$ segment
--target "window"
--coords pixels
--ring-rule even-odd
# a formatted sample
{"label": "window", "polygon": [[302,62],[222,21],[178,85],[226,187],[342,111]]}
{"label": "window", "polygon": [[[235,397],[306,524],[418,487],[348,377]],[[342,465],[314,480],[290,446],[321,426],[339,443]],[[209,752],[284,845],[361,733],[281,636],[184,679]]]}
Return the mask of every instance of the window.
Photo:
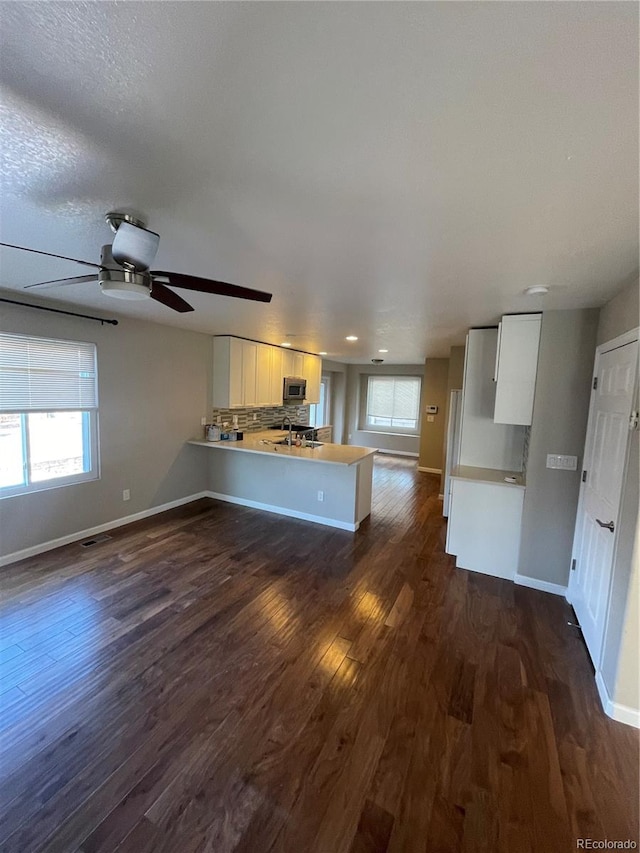
{"label": "window", "polygon": [[361,420],[361,429],[385,432],[412,433],[417,434],[419,430],[419,421],[421,386],[421,378],[417,376],[392,376],[366,376],[364,416]]}
{"label": "window", "polygon": [[309,408],[309,425],[313,427],[325,426],[329,424],[329,376],[323,376],[321,380],[320,391],[320,398],[318,404],[311,404]]}
{"label": "window", "polygon": [[98,478],[97,418],[97,377],[95,344],[24,336],[0,333],[0,498]]}

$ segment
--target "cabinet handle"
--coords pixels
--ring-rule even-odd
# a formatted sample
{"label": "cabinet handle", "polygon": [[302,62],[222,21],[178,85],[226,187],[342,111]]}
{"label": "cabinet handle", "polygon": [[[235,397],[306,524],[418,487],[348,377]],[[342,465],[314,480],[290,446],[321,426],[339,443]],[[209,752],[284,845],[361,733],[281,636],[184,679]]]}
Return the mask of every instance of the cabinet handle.
{"label": "cabinet handle", "polygon": [[606,523],[597,518],[596,517],[596,522],[600,527],[608,529],[610,532],[614,532],[615,528],[614,522],[613,520],[608,523]]}

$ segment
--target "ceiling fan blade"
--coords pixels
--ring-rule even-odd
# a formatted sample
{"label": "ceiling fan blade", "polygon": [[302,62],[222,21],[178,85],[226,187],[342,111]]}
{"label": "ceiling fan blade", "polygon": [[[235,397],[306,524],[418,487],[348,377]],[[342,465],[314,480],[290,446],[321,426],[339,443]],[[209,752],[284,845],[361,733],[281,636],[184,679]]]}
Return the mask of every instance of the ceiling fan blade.
{"label": "ceiling fan blade", "polygon": [[159,282],[153,281],[150,296],[157,301],[172,309],[181,313],[191,312],[195,309],[181,297]]}
{"label": "ceiling fan blade", "polygon": [[206,279],[184,274],[158,271],[151,271],[152,278],[160,277],[167,279],[168,285],[205,293],[246,299],[263,302],[271,302],[272,294],[262,291],[217,281]]}
{"label": "ceiling fan blade", "polygon": [[66,278],[55,280],[46,281],[25,286],[24,289],[38,288],[41,289],[47,289],[61,286],[77,284],[88,282],[97,282],[99,277],[95,274],[91,274],[89,275],[79,276],[71,278]]}
{"label": "ceiling fan blade", "polygon": [[101,268],[100,264],[72,258],[29,248],[0,242],[0,245],[5,247],[33,253],[46,256],[70,261],[87,266],[93,267],[97,269]]}

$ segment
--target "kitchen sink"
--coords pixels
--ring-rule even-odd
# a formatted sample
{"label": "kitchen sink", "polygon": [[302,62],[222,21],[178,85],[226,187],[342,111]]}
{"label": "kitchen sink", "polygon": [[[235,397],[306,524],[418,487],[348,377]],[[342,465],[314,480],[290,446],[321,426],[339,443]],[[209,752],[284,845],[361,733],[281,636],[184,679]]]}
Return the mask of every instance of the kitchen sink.
{"label": "kitchen sink", "polygon": [[[315,448],[322,447],[324,443],[313,441],[306,441],[306,447],[314,449]],[[282,446],[289,446],[289,442],[288,438],[286,438],[281,440],[273,443]],[[293,445],[295,448],[295,439]]]}

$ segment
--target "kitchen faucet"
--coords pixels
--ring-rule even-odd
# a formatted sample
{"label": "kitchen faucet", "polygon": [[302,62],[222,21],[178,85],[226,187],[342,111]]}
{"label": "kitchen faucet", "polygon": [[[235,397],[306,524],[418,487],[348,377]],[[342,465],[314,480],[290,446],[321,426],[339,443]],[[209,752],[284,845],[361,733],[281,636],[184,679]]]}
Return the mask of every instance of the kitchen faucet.
{"label": "kitchen faucet", "polygon": [[288,441],[289,447],[293,447],[292,432],[292,421],[290,416],[283,416],[282,426],[284,430],[285,421],[288,421],[289,429],[289,436]]}

